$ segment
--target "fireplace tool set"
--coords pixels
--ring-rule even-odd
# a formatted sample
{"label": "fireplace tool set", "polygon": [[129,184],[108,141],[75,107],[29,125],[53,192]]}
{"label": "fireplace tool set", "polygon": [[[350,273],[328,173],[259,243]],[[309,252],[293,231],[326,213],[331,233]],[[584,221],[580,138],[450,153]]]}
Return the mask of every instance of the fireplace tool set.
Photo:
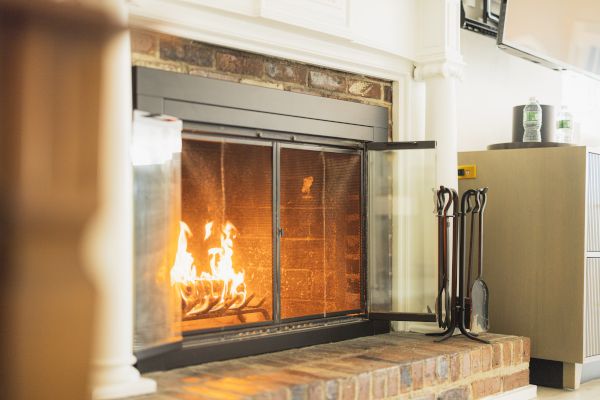
{"label": "fireplace tool set", "polygon": [[[487,188],[466,190],[460,199],[456,190],[442,186],[435,193],[435,197],[438,225],[438,288],[435,306],[438,325],[444,332],[427,334],[431,336],[442,336],[436,341],[443,341],[451,338],[457,328],[468,338],[485,343],[489,342],[478,337],[478,333],[486,332],[489,326],[488,311],[488,289],[482,278],[483,244],[483,218],[487,197]],[[471,284],[475,235],[478,240],[476,280]],[[466,247],[467,235],[467,219],[470,219],[468,256]],[[475,234],[475,224],[478,220],[477,236]]]}

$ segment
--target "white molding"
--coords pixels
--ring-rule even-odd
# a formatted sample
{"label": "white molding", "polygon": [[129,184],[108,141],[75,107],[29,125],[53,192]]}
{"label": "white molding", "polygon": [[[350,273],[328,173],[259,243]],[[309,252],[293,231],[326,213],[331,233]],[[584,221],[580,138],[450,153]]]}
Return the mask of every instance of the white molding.
{"label": "white molding", "polygon": [[414,79],[420,81],[438,77],[443,78],[453,78],[462,79],[462,76],[465,64],[463,62],[449,61],[437,61],[425,63],[418,63],[414,71]]}
{"label": "white molding", "polygon": [[[265,18],[250,14],[246,9],[244,13],[237,13],[204,5],[208,0],[128,0],[131,26],[148,29],[232,48],[279,57],[384,79],[397,80],[412,76],[413,62],[403,56],[355,42],[350,38],[313,30],[274,20],[276,11],[266,11],[271,3],[258,11],[262,15],[268,15],[272,18]],[[313,29],[317,28],[320,22],[314,22]],[[338,0],[329,1],[339,4]],[[340,34],[338,29],[331,30]]]}
{"label": "white molding", "polygon": [[421,27],[416,59],[415,79],[422,80],[434,77],[450,78],[449,77],[461,78],[464,64],[460,50],[460,0],[422,0],[419,4],[419,26]]}
{"label": "white molding", "polygon": [[262,17],[271,19],[291,25],[341,37],[352,38],[352,33],[350,28],[349,7],[349,0],[261,0],[260,14]]}
{"label": "white molding", "polygon": [[506,392],[496,395],[486,397],[481,400],[531,400],[537,398],[537,385],[530,385],[519,388]]}

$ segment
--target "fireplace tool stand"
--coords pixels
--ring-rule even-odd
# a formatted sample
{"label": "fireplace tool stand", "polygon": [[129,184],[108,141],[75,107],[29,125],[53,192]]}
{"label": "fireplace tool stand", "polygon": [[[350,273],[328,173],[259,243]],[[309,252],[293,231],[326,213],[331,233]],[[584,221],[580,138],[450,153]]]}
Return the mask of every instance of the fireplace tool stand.
{"label": "fireplace tool stand", "polygon": [[[468,331],[467,322],[469,308],[467,304],[465,277],[466,216],[470,213],[473,219],[475,213],[481,213],[487,196],[487,188],[477,189],[470,189],[465,192],[459,202],[459,196],[455,189],[440,186],[440,189],[436,191],[437,214],[439,223],[438,232],[438,237],[440,241],[438,261],[439,265],[438,296],[436,310],[439,326],[446,329],[441,332],[430,333],[426,335],[440,337],[436,342],[441,342],[451,338],[458,327],[461,334],[473,340],[489,344],[490,342],[481,338],[475,333]],[[452,282],[451,293],[447,293],[449,285],[447,239],[450,220],[452,227],[452,258],[451,262],[452,272],[451,276]],[[441,310],[446,303],[445,317]],[[448,215],[449,208],[452,207],[452,215]]]}

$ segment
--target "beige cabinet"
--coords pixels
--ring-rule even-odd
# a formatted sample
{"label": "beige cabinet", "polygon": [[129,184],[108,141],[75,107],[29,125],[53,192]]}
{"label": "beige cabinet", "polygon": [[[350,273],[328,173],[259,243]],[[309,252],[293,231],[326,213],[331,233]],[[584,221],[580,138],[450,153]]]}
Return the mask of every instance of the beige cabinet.
{"label": "beige cabinet", "polygon": [[[484,256],[484,278],[490,289],[490,322],[492,332],[516,334],[530,337],[532,341],[532,357],[547,360],[562,361],[577,377],[582,364],[600,357],[600,154],[585,147],[555,147],[467,152],[459,153],[459,164],[476,164],[477,174],[475,179],[460,180],[460,190],[485,186],[489,187],[489,198],[485,213]],[[564,386],[578,386],[576,382]]]}

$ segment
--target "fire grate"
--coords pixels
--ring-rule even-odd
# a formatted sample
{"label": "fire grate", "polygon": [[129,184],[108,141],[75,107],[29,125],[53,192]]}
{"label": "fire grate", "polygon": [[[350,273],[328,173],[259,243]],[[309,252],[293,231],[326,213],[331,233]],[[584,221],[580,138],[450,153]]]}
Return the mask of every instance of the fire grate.
{"label": "fire grate", "polygon": [[241,323],[246,323],[248,319],[244,316],[247,314],[259,313],[265,320],[269,318],[269,312],[261,306],[266,302],[266,297],[264,297],[254,304],[250,304],[256,294],[251,294],[242,304],[233,308],[234,303],[226,303],[221,309],[213,309],[219,302],[219,298],[212,299],[206,307],[198,311],[191,310],[187,312],[184,311],[183,321],[224,317],[229,316],[236,316]]}

